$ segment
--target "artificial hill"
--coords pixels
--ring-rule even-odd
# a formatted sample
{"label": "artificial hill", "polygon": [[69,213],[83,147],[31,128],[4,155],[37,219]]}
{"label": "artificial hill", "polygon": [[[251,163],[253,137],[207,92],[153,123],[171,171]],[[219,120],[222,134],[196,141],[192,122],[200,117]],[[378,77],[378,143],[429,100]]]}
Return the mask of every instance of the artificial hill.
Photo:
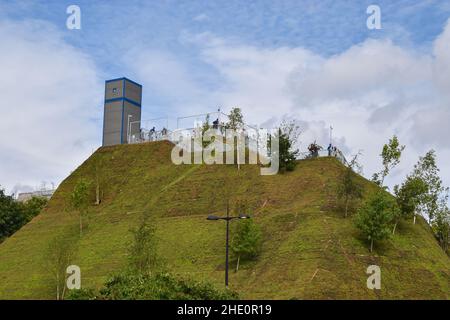
{"label": "artificial hill", "polygon": [[[131,230],[146,212],[157,227],[159,246],[158,250],[169,270],[178,275],[212,282],[218,287],[223,286],[225,225],[222,221],[206,221],[207,214],[224,214],[226,197],[232,202],[245,201],[255,222],[261,226],[264,240],[260,257],[254,262],[242,262],[238,272],[230,271],[230,286],[246,299],[450,299],[450,259],[440,248],[426,223],[420,218],[415,225],[410,221],[401,221],[395,236],[376,245],[373,254],[369,252],[367,243],[355,227],[351,217],[345,219],[335,197],[338,178],[344,167],[334,157],[300,161],[295,171],[273,176],[261,176],[256,165],[243,165],[239,171],[233,165],[173,165],[169,156],[173,146],[168,141],[100,148],[63,181],[42,213],[0,245],[0,299],[54,299],[54,291],[52,278],[45,260],[47,246],[54,236],[78,226],[78,215],[68,207],[70,194],[76,182],[81,178],[94,180],[99,177],[102,200],[99,205],[95,205],[95,190],[93,186],[89,218],[82,237],[77,240],[77,253],[72,263],[81,267],[82,283],[83,288],[99,288],[109,276],[127,264],[127,247],[131,241]],[[382,290],[368,290],[366,268],[373,264],[381,266]],[[376,190],[376,185],[360,177],[367,194]]]}

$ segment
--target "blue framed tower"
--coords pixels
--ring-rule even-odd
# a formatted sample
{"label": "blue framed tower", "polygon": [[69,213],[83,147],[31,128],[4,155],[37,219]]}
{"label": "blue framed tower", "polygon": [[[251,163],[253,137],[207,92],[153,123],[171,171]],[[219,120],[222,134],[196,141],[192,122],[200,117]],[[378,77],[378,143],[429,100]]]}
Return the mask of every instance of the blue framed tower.
{"label": "blue framed tower", "polygon": [[134,136],[139,136],[140,132],[141,111],[142,93],[142,85],[124,77],[105,81],[104,119],[103,120],[103,136],[102,145],[106,146],[129,143],[130,137]]}

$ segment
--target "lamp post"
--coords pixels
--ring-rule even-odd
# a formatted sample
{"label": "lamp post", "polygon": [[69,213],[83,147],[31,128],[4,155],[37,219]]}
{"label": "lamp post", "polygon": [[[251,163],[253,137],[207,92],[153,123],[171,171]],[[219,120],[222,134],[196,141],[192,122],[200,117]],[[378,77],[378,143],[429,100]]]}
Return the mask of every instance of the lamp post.
{"label": "lamp post", "polygon": [[132,115],[128,115],[127,130],[127,142],[129,145],[130,141],[130,136],[131,132],[130,125],[130,120],[132,117]]}
{"label": "lamp post", "polygon": [[229,213],[229,202],[227,202],[226,216],[224,217],[220,217],[212,215],[207,216],[207,220],[215,221],[216,220],[225,220],[226,222],[226,249],[225,270],[225,285],[228,289],[228,282],[229,276],[228,278],[229,262],[229,224],[231,220],[236,219],[247,219],[251,218],[251,217],[247,215],[241,214],[238,216],[230,216]]}
{"label": "lamp post", "polygon": [[332,133],[334,128],[330,125],[330,145],[332,145]]}

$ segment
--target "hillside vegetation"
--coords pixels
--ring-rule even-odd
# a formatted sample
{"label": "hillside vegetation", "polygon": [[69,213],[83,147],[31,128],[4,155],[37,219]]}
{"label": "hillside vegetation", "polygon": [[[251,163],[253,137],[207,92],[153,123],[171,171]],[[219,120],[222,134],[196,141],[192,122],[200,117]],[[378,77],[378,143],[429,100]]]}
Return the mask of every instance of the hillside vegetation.
{"label": "hillside vegetation", "polygon": [[[255,262],[241,262],[238,272],[230,271],[230,287],[238,292],[243,299],[450,299],[450,259],[440,248],[426,223],[421,218],[414,226],[411,221],[401,221],[393,238],[376,244],[373,253],[369,253],[367,243],[355,227],[352,217],[345,218],[342,210],[336,203],[337,178],[344,168],[334,157],[300,161],[294,172],[272,176],[260,176],[258,166],[244,165],[240,170],[230,165],[173,165],[170,159],[172,145],[166,141],[133,145],[124,145],[100,148],[67,178],[61,184],[43,212],[0,245],[0,299],[32,298],[54,299],[53,281],[46,260],[46,251],[52,239],[62,232],[71,233],[78,227],[78,216],[68,205],[71,191],[80,177],[94,181],[97,173],[103,201],[95,206],[95,188],[92,184],[92,203],[82,237],[76,237],[78,250],[71,262],[81,267],[82,284],[83,288],[99,288],[109,276],[126,265],[128,248],[132,236],[129,230],[135,227],[145,211],[156,226],[159,243],[158,250],[170,271],[180,276],[213,282],[216,287],[223,287],[225,226],[224,221],[206,221],[208,214],[224,214],[228,197],[232,204],[238,201],[245,201],[255,222],[261,227],[263,236],[262,253]],[[374,264],[381,267],[382,290],[370,290],[366,288],[367,267]],[[366,195],[377,189],[375,185],[361,177]]]}

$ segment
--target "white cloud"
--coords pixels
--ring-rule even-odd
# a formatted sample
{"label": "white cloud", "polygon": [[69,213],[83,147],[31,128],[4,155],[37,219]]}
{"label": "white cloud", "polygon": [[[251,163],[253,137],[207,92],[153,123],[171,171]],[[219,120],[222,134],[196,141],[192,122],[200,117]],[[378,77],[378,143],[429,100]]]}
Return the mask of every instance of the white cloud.
{"label": "white cloud", "polygon": [[199,22],[203,22],[211,20],[210,19],[208,15],[204,13],[202,13],[198,15],[193,18],[193,21]]}
{"label": "white cloud", "polygon": [[369,40],[354,46],[341,54],[325,60],[316,71],[307,70],[297,77],[292,77],[293,87],[299,101],[308,104],[340,99],[347,100],[359,100],[371,102],[375,99],[380,102],[388,96],[402,92],[408,93],[417,86],[422,84],[423,79],[430,79],[430,58],[416,55],[408,50],[401,48],[386,40]]}
{"label": "white cloud", "polygon": [[443,32],[436,40],[433,47],[434,63],[432,71],[433,71],[433,79],[441,93],[443,95],[449,100],[450,100],[450,38],[450,20],[449,20]]}
{"label": "white cloud", "polygon": [[[367,177],[380,168],[379,154],[383,144],[394,134],[398,135],[402,143],[407,145],[402,164],[392,175],[391,184],[397,183],[412,167],[419,157],[431,148],[437,148],[445,183],[450,186],[450,166],[444,161],[450,152],[448,123],[450,111],[448,95],[450,86],[450,24],[436,40],[431,54],[403,47],[388,40],[377,40],[369,39],[335,56],[324,57],[300,47],[263,48],[241,44],[235,40],[225,40],[207,33],[194,36],[184,34],[183,40],[198,47],[201,60],[218,73],[221,85],[218,89],[202,93],[210,96],[211,100],[228,107],[239,106],[243,108],[245,115],[250,122],[261,123],[269,119],[271,123],[287,114],[302,119],[306,131],[302,139],[304,147],[314,139],[325,146],[328,142],[328,125],[334,125],[335,140],[348,153],[364,152],[363,160]],[[202,92],[202,86],[191,79],[184,80],[196,88],[192,92]]]}
{"label": "white cloud", "polygon": [[[161,51],[172,46],[148,47],[135,41],[141,34],[129,34],[133,50],[126,55],[120,66],[130,71],[144,86],[144,95],[158,96],[173,116],[209,111],[216,106],[228,108],[239,106],[243,108],[246,117],[251,123],[276,122],[286,115],[300,119],[306,130],[302,138],[304,151],[307,144],[315,139],[325,146],[328,142],[328,127],[333,124],[335,140],[341,148],[351,154],[363,149],[365,172],[369,177],[380,165],[379,154],[383,144],[395,133],[407,147],[402,164],[389,181],[395,184],[410,169],[419,156],[431,148],[437,148],[445,184],[450,185],[450,167],[447,160],[450,156],[449,130],[450,104],[450,25],[447,25],[428,53],[387,40],[367,40],[331,57],[300,47],[259,47],[241,43],[238,39],[225,39],[206,33],[195,35],[181,33],[182,44],[186,45],[187,52]],[[0,136],[0,183],[9,188],[38,185],[41,180],[58,182],[86,158],[90,151],[99,144],[101,137],[101,123],[93,123],[90,119],[101,119],[103,87],[97,76],[96,67],[89,57],[67,43],[61,34],[67,30],[57,30],[47,23],[38,21],[20,22],[0,21],[0,36],[4,50],[0,50],[0,96]],[[197,27],[211,18],[201,13],[193,18]],[[197,61],[197,66],[183,61],[186,57]],[[144,112],[151,108],[144,99]],[[403,36],[390,35],[395,40]]]}
{"label": "white cloud", "polygon": [[101,117],[102,86],[97,75],[95,66],[88,57],[64,41],[61,32],[49,24],[41,21],[14,22],[3,19],[0,23],[0,36],[3,50],[0,51],[0,68],[2,72],[0,79],[0,109],[2,116],[0,120],[0,183],[10,191],[14,185],[24,184],[36,186],[41,180],[59,182],[84,160],[100,140],[99,124],[93,120]]}

